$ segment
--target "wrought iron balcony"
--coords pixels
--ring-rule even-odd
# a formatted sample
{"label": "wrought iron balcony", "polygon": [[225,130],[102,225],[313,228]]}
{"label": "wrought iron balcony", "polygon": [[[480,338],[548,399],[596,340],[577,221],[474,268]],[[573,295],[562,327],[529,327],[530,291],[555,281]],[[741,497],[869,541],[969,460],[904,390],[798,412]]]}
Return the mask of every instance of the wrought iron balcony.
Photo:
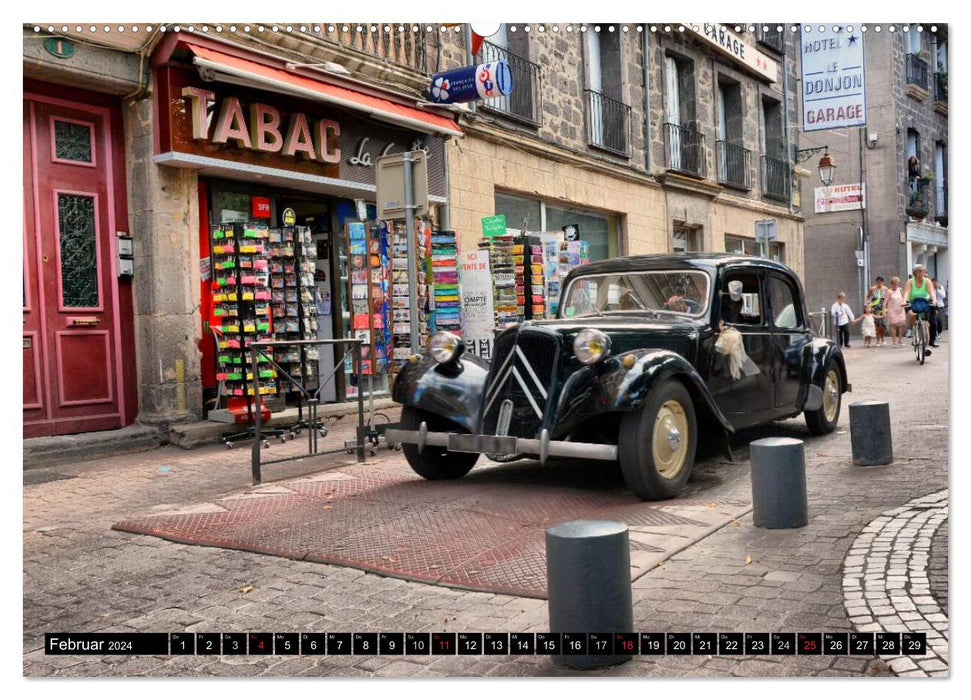
{"label": "wrought iron balcony", "polygon": [[948,74],[945,72],[936,72],[934,75],[934,101],[947,102],[948,98]]}
{"label": "wrought iron balcony", "polygon": [[935,209],[936,215],[935,217],[940,224],[947,226],[948,216],[947,183],[946,183],[941,187],[936,188],[936,204]]}
{"label": "wrought iron balcony", "polygon": [[587,132],[589,145],[624,156],[629,156],[630,117],[631,111],[630,106],[592,90],[586,89],[585,93],[587,101]]}
{"label": "wrought iron balcony", "polygon": [[916,85],[926,91],[928,88],[928,66],[927,62],[916,54],[911,53],[906,55],[906,71],[907,83]]}
{"label": "wrought iron balcony", "polygon": [[716,147],[718,174],[718,182],[730,186],[745,189],[751,189],[751,152],[743,147],[726,141],[716,141]]}
{"label": "wrought iron balcony", "polygon": [[388,62],[423,73],[427,73],[426,56],[426,32],[412,32],[412,23],[369,23],[360,25],[352,24],[337,26],[332,33],[322,26],[320,36],[326,40],[371,55]]}
{"label": "wrought iron balcony", "polygon": [[905,210],[908,215],[917,218],[922,218],[928,215],[930,208],[929,206],[928,181],[920,178],[910,178],[908,181],[908,201]]}
{"label": "wrought iron balcony", "polygon": [[482,63],[504,59],[508,63],[513,79],[513,90],[510,95],[488,100],[483,103],[483,108],[495,111],[527,123],[538,126],[542,123],[542,111],[540,77],[540,66],[497,45],[484,40],[479,56]]}
{"label": "wrought iron balcony", "polygon": [[663,127],[665,144],[665,162],[667,169],[703,178],[707,177],[707,159],[704,134],[677,124],[665,123]]}
{"label": "wrought iron balcony", "polygon": [[770,198],[785,201],[789,200],[790,168],[786,161],[762,155],[762,174],[763,196]]}

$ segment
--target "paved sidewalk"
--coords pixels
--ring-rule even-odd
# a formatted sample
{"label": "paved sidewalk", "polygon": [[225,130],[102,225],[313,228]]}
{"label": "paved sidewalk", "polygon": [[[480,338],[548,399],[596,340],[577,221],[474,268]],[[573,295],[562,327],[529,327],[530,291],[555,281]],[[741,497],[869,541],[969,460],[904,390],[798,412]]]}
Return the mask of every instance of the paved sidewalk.
{"label": "paved sidewalk", "polygon": [[[123,518],[175,509],[249,490],[249,451],[206,448],[190,451],[169,447],[145,453],[56,468],[69,478],[24,487],[24,675],[277,676],[316,675],[340,676],[573,675],[642,676],[821,676],[893,675],[892,663],[876,657],[801,656],[779,657],[640,656],[621,666],[585,673],[562,669],[546,657],[53,657],[42,654],[44,631],[546,631],[546,601],[498,594],[464,591],[390,578],[342,567],[209,547],[190,546],[109,529]],[[868,526],[886,513],[947,489],[947,342],[920,368],[906,348],[851,349],[846,354],[854,390],[845,403],[867,399],[890,400],[894,426],[894,464],[881,467],[852,467],[846,403],[839,431],[824,438],[812,438],[798,419],[741,434],[733,465],[712,457],[698,465],[687,497],[730,501],[751,499],[746,444],[765,435],[793,436],[806,441],[810,525],[797,530],[755,529],[749,516],[741,517],[668,560],[634,582],[635,629],[639,631],[854,631],[857,624],[845,606],[844,561]],[[264,480],[297,478],[331,467],[351,473],[370,468],[343,454],[266,468]],[[934,548],[948,541],[937,533],[919,531],[913,544],[930,540],[930,599],[941,599],[940,555]],[[556,484],[561,477],[603,467],[579,464],[531,471],[522,488]],[[902,421],[918,391],[922,402],[941,408],[931,417]],[[621,488],[618,470],[594,472],[607,489]],[[409,474],[401,454],[380,453],[389,468]],[[351,428],[337,427],[330,434],[338,438]]]}

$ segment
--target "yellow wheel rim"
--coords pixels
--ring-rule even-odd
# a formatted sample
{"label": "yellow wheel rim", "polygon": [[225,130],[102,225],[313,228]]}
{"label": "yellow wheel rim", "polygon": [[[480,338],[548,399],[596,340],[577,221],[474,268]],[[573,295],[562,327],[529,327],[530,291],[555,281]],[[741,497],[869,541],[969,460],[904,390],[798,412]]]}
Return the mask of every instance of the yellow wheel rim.
{"label": "yellow wheel rim", "polygon": [[666,479],[672,479],[678,476],[684,467],[688,451],[689,437],[689,429],[688,418],[682,405],[677,400],[670,400],[663,404],[657,415],[654,426],[652,445],[654,462],[659,474]]}
{"label": "yellow wheel rim", "polygon": [[826,375],[823,391],[823,411],[827,422],[834,422],[838,416],[840,401],[840,387],[839,378],[836,370],[832,369]]}

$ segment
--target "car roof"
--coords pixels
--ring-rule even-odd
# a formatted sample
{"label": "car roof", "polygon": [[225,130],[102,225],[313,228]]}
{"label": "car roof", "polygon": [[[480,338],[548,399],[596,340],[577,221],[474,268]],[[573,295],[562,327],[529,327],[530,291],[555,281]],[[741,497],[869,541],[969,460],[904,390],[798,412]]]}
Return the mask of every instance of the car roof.
{"label": "car roof", "polygon": [[677,268],[692,269],[702,269],[713,272],[722,267],[738,265],[773,269],[790,274],[794,274],[791,269],[780,263],[764,258],[748,255],[725,253],[693,253],[640,255],[607,259],[580,266],[570,272],[569,277],[575,277],[580,275],[643,271]]}

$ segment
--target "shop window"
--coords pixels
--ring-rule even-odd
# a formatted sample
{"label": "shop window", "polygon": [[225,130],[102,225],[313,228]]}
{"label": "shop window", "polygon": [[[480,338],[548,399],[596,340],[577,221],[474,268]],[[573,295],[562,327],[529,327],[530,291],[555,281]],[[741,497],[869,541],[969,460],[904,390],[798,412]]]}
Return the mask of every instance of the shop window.
{"label": "shop window", "polygon": [[496,192],[495,197],[495,214],[500,215],[505,215],[507,228],[512,229],[518,232],[524,228],[528,231],[537,232],[542,230],[541,205],[539,201],[522,198]]}
{"label": "shop window", "polygon": [[760,255],[758,243],[753,239],[725,235],[725,251],[729,253],[752,255]]}

